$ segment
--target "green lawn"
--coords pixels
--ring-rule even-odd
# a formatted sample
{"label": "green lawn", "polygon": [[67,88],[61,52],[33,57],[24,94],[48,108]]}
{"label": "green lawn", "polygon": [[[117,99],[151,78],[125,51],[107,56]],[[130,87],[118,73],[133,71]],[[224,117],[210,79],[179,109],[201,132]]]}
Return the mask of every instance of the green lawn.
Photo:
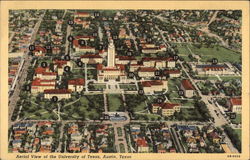
{"label": "green lawn", "polygon": [[144,110],[145,110],[146,106],[147,107],[144,101],[142,102],[136,106],[135,105],[134,111],[137,112]]}
{"label": "green lawn", "polygon": [[120,138],[122,135],[122,128],[120,127],[117,128],[117,133]]}
{"label": "green lawn", "polygon": [[194,101],[192,100],[184,100],[178,99],[174,99],[170,101],[173,103],[178,103],[182,105],[183,106],[192,106],[193,108],[194,104]]}
{"label": "green lawn", "polygon": [[196,77],[204,78],[204,77],[208,80],[219,80],[217,76],[213,76],[201,75],[196,75]]}
{"label": "green lawn", "polygon": [[179,53],[179,56],[183,58],[184,60],[184,61],[189,62],[192,60],[187,56],[191,53],[190,52],[186,46],[186,44],[182,45],[181,44],[177,44],[177,48]]}
{"label": "green lawn", "polygon": [[220,76],[221,79],[226,81],[231,80],[237,80],[237,79],[241,80],[241,77],[237,76]]}
{"label": "green lawn", "polygon": [[172,92],[173,91],[177,91],[177,85],[179,88],[181,81],[180,83],[180,79],[174,78],[176,79],[169,79],[168,82],[168,91]]}
{"label": "green lawn", "polygon": [[124,144],[120,143],[119,145],[120,151],[121,153],[125,153],[125,148]]}
{"label": "green lawn", "polygon": [[177,91],[173,92],[170,92],[169,96],[170,100],[174,99],[175,98],[180,98],[180,97]]}
{"label": "green lawn", "polygon": [[234,129],[234,130],[238,135],[241,141],[242,141],[241,137],[242,139],[242,129]]}
{"label": "green lawn", "polygon": [[202,117],[198,111],[194,108],[195,109],[186,108],[182,108],[180,112],[179,112],[175,118],[179,120],[187,120],[185,121],[191,120],[202,119]]}
{"label": "green lawn", "polygon": [[149,104],[149,100],[150,101],[152,100],[153,102],[153,97],[149,96],[148,95],[148,99],[146,96],[140,95],[126,94],[125,96],[127,107],[128,105],[128,110],[131,109],[135,112],[137,112],[145,110],[147,106],[146,105],[145,101],[147,101]]}
{"label": "green lawn", "polygon": [[121,95],[117,94],[109,94],[107,95],[108,101],[109,111],[113,112],[118,111],[122,111],[123,106],[121,98]]}
{"label": "green lawn", "polygon": [[242,121],[242,115],[240,114],[236,114],[236,119],[231,120],[232,123],[240,124]]}
{"label": "green lawn", "polygon": [[137,89],[135,84],[121,84],[119,85],[121,89],[128,90],[136,90]]}
{"label": "green lawn", "polygon": [[102,90],[106,89],[106,85],[104,84],[91,84],[90,86],[94,88],[96,90]]}
{"label": "green lawn", "polygon": [[157,121],[159,117],[160,118],[162,119],[163,117],[159,115],[155,114],[147,113],[149,114],[141,114],[135,113],[136,116],[135,116],[137,120],[153,120]]}
{"label": "green lawn", "polygon": [[193,53],[201,56],[201,61],[205,62],[211,60],[213,58],[217,58],[219,62],[229,62],[233,63],[238,62],[236,63],[241,63],[241,54],[235,52],[220,46],[216,46],[212,48],[208,48],[202,47],[200,49],[195,47],[195,46],[190,45],[189,47],[192,51]]}
{"label": "green lawn", "polygon": [[73,72],[73,77],[71,78],[84,78],[84,69],[74,69],[73,67],[72,74]]}
{"label": "green lawn", "polygon": [[[101,112],[96,109],[103,109],[103,105],[105,104],[99,102],[99,97],[98,100],[94,101],[94,98],[97,96],[89,95],[87,96],[81,96],[79,101],[76,102],[70,105],[67,105],[67,103],[64,105],[63,110],[64,110],[62,116],[63,119],[83,119],[81,118],[85,117],[85,119],[98,119],[100,116]],[[102,96],[101,94],[100,96]]]}

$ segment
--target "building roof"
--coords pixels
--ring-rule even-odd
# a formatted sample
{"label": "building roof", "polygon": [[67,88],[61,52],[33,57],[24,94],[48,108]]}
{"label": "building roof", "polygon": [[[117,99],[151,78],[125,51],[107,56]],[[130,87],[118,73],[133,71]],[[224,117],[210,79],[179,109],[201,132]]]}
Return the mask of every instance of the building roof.
{"label": "building roof", "polygon": [[202,68],[204,70],[222,70],[228,68],[224,65],[196,65],[196,68]]}
{"label": "building roof", "polygon": [[125,65],[120,64],[116,64],[115,67],[106,67],[101,64],[97,64],[97,70],[110,71],[114,71],[125,70]]}
{"label": "building roof", "polygon": [[43,93],[48,94],[70,94],[71,92],[71,90],[69,89],[48,89],[43,91],[45,92]]}
{"label": "building roof", "polygon": [[37,51],[40,52],[41,50],[42,53],[46,53],[46,49],[45,48],[40,46],[36,46],[34,51],[37,52]]}
{"label": "building roof", "polygon": [[194,88],[190,81],[186,79],[184,79],[184,81],[183,79],[181,83],[185,90],[194,90]]}
{"label": "building roof", "polygon": [[102,70],[103,66],[102,64],[97,64],[97,70]]}
{"label": "building roof", "polygon": [[152,67],[140,67],[138,71],[141,72],[155,72],[156,70],[156,68]]}
{"label": "building roof", "polygon": [[231,105],[242,105],[242,102],[241,97],[239,98],[231,98],[230,101]]}
{"label": "building roof", "polygon": [[136,58],[132,56],[116,56],[116,58],[118,58],[120,60],[136,60]]}
{"label": "building roof", "polygon": [[55,80],[42,80],[38,78],[37,78],[33,80],[31,86],[55,86]]}
{"label": "building roof", "polygon": [[37,74],[50,75],[57,75],[57,73],[53,72],[48,72],[46,71],[50,68],[46,67],[48,68],[38,67],[35,69],[35,73]]}
{"label": "building roof", "polygon": [[153,104],[153,106],[158,106],[162,108],[163,109],[172,109],[176,106],[180,106],[180,104],[174,103],[170,103],[166,102],[168,103],[162,103],[158,104],[160,103]]}
{"label": "building roof", "polygon": [[85,80],[81,78],[77,78],[79,79],[73,79],[68,81],[68,85],[84,85],[85,84]]}
{"label": "building roof", "polygon": [[163,82],[160,80],[154,80],[152,81],[143,81],[142,84],[143,87],[150,87],[156,85],[163,85]]}
{"label": "building roof", "polygon": [[163,72],[166,74],[179,74],[180,72],[180,70],[164,70]]}
{"label": "building roof", "polygon": [[90,13],[86,12],[76,12],[75,15],[90,15]]}
{"label": "building roof", "polygon": [[140,147],[148,147],[147,141],[143,138],[139,138],[138,140],[137,138],[137,146]]}
{"label": "building roof", "polygon": [[56,65],[62,66],[63,65],[67,64],[68,61],[64,60],[55,60],[52,62]]}

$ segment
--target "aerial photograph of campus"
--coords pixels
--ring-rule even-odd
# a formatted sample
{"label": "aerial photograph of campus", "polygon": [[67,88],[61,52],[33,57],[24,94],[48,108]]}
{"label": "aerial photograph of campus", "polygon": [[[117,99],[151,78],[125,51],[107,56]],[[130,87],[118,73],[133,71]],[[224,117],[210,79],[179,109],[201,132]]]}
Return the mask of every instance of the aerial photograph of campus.
{"label": "aerial photograph of campus", "polygon": [[9,10],[8,83],[9,110],[8,121],[8,153],[163,153],[241,153],[242,135],[242,49],[242,10],[97,10],[49,9],[29,10]]}

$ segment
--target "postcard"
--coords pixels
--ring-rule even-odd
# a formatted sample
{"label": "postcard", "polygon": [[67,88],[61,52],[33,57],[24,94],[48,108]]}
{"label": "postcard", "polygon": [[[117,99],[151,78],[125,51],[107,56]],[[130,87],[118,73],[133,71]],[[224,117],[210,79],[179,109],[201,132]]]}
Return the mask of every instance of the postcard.
{"label": "postcard", "polygon": [[157,160],[169,159],[176,160],[206,160],[215,159],[222,160],[229,159],[245,160],[249,158],[249,2],[243,1],[224,1],[220,2],[196,1],[76,1],[21,1],[3,1],[1,5],[1,149],[0,158],[4,160],[48,160],[53,159],[92,160],[96,159]]}

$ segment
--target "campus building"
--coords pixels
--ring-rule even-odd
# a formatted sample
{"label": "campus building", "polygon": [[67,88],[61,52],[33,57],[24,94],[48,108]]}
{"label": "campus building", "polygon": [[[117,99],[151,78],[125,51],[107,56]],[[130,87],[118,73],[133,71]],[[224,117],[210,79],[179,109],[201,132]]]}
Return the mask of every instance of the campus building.
{"label": "campus building", "polygon": [[228,105],[231,111],[237,113],[241,113],[242,111],[242,102],[241,97],[237,98],[230,98],[228,102]]}
{"label": "campus building", "polygon": [[166,103],[158,103],[152,104],[152,113],[164,115],[162,116],[170,116],[174,114],[176,112],[180,112],[180,104],[168,103],[168,102]]}
{"label": "campus building", "polygon": [[103,58],[98,54],[86,54],[81,56],[81,60],[83,63],[92,64],[101,64],[103,62]]}
{"label": "campus building", "polygon": [[155,71],[156,73],[157,69],[153,67],[140,67],[138,70],[138,76],[142,78],[148,78],[155,77]]}
{"label": "campus building", "polygon": [[55,85],[56,81],[54,80],[44,80],[37,78],[33,80],[31,84],[31,93],[34,94],[39,93],[39,92],[41,93],[45,91],[43,90],[51,89],[55,89]]}
{"label": "campus building", "polygon": [[68,89],[72,90],[74,92],[80,92],[84,89],[85,81],[84,79],[80,78],[76,79],[73,79],[68,81]]}
{"label": "campus building", "polygon": [[57,72],[59,76],[63,75],[64,69],[64,67],[69,66],[72,70],[72,66],[73,66],[71,62],[72,61],[60,60],[55,60],[53,61],[54,67],[54,71],[58,71]]}
{"label": "campus building", "polygon": [[197,70],[198,75],[230,75],[235,74],[231,69],[224,64],[211,65],[207,64],[204,64],[200,65],[196,65],[194,69],[194,65],[193,68],[196,72]]}
{"label": "campus building", "polygon": [[185,79],[181,81],[181,88],[184,92],[184,96],[189,98],[194,96],[194,90],[195,90],[193,86],[189,80]]}
{"label": "campus building", "polygon": [[34,78],[37,78],[45,80],[52,80],[56,79],[57,75],[57,73],[55,72],[51,72],[47,66],[47,68],[39,67],[35,69],[35,74]]}
{"label": "campus building", "polygon": [[141,84],[143,88],[144,93],[149,94],[153,94],[155,92],[159,92],[164,90],[167,91],[168,89],[167,82],[166,80],[162,81],[164,80],[153,80],[151,81],[145,81],[141,82]]}
{"label": "campus building", "polygon": [[122,64],[116,64],[115,61],[115,47],[113,41],[114,40],[110,40],[110,42],[108,48],[107,65],[108,66],[103,66],[102,64],[98,64],[97,67],[97,76],[98,82],[101,82],[113,80],[118,81],[125,82],[127,78],[125,74],[125,66]]}
{"label": "campus building", "polygon": [[142,62],[145,67],[152,67],[159,68],[159,69],[168,67],[171,68],[175,67],[175,62],[173,58],[165,58],[153,57],[155,58],[151,57],[144,57],[146,58],[142,58]]}
{"label": "campus building", "polygon": [[53,97],[57,97],[58,99],[58,100],[71,98],[71,90],[69,89],[46,89],[48,90],[44,90],[44,98],[49,99],[51,99]]}

